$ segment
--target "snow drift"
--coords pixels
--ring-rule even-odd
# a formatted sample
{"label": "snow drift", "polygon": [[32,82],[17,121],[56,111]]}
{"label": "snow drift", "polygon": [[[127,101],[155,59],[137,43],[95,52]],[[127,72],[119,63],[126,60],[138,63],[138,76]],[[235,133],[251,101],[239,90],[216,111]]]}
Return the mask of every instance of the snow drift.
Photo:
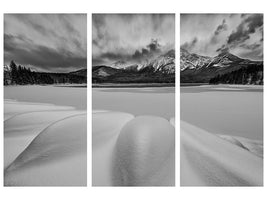
{"label": "snow drift", "polygon": [[244,139],[239,137],[229,136],[215,135],[183,121],[181,121],[181,150],[180,154],[181,162],[181,185],[184,186],[263,186],[263,162],[262,155],[260,155],[261,144],[252,140]]}
{"label": "snow drift", "polygon": [[174,127],[164,118],[153,116],[141,116],[135,117],[132,115],[125,113],[113,112],[93,112],[93,185],[96,186],[174,186],[175,176],[175,140]]}
{"label": "snow drift", "polygon": [[5,168],[4,173],[4,186],[86,186],[86,181],[87,177],[86,173],[87,169],[86,148],[86,112],[76,110],[72,107],[64,106],[55,106],[51,104],[44,104],[9,101],[5,101],[5,116],[4,129],[4,164]]}

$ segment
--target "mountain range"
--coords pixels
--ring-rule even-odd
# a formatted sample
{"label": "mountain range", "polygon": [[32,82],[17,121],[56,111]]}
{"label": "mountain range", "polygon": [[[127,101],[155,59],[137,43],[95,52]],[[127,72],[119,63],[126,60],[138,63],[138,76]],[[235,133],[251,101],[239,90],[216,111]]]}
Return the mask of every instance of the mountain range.
{"label": "mountain range", "polygon": [[[218,56],[212,57],[204,56],[188,52],[188,51],[182,48],[180,50],[180,77],[181,83],[209,83],[211,79],[215,77],[230,73],[242,69],[246,69],[246,68],[255,66],[256,71],[254,73],[257,71],[263,71],[263,61],[252,61],[248,59],[243,59],[228,52],[224,52],[217,55]],[[248,73],[246,77],[251,77]],[[246,71],[251,71],[250,69]],[[224,81],[227,82],[227,80]]]}
{"label": "mountain range", "polygon": [[168,51],[168,52],[155,57],[155,58],[146,59],[139,63],[129,63],[125,61],[118,61],[109,65],[101,65],[92,67],[92,75],[93,83],[175,83],[175,51],[173,50]]}

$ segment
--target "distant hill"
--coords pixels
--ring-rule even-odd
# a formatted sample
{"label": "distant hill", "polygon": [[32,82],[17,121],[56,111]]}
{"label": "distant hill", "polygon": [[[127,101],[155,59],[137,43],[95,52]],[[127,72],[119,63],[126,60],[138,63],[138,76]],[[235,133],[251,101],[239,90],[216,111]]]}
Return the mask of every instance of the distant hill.
{"label": "distant hill", "polygon": [[68,73],[70,74],[76,75],[80,76],[87,77],[87,69],[81,69],[76,71],[70,72]]}
{"label": "distant hill", "polygon": [[86,83],[87,81],[87,70],[85,69],[80,70],[68,73],[56,73],[40,72],[36,72],[29,70],[31,69],[20,65],[15,65],[17,64],[13,61],[12,60],[9,66],[4,66],[4,85],[17,85],[38,84],[57,84],[74,83],[79,84]]}
{"label": "distant hill", "polygon": [[102,66],[92,66],[92,79],[93,83],[175,83],[175,50],[171,50],[166,53],[158,56],[159,57],[149,59],[144,61],[140,63],[128,63],[124,61],[118,61],[108,66],[100,65]]}
{"label": "distant hill", "polygon": [[[221,53],[214,57],[200,56],[202,55],[192,54],[185,50],[181,48],[180,53],[180,77],[181,83],[207,83],[211,82],[216,83],[210,80],[214,79],[213,78],[236,71],[242,69],[244,73],[246,72],[250,72],[253,67],[255,67],[255,71],[258,71],[259,73],[263,72],[263,61],[252,61],[247,59],[243,59],[236,56],[228,52]],[[259,84],[263,82],[259,80],[257,81],[243,81],[249,84]],[[228,80],[224,80],[224,82],[229,82],[233,83],[233,81]],[[252,75],[246,74],[247,78]],[[256,76],[259,78],[261,76]]]}

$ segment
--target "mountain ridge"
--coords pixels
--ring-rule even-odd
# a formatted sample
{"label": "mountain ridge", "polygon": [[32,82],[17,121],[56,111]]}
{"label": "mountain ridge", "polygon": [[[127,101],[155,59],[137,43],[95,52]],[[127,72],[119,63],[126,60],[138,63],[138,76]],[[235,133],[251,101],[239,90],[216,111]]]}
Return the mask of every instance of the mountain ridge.
{"label": "mountain ridge", "polygon": [[[244,59],[237,56],[229,52],[225,52],[221,53],[214,57],[203,56],[196,54],[192,54],[185,50],[181,48],[180,55],[180,77],[182,83],[208,83],[213,78],[217,76],[229,73],[240,69],[249,67],[254,66],[263,66],[263,61],[252,61],[248,59]],[[256,69],[259,70],[262,68],[260,67]]]}
{"label": "mountain ridge", "polygon": [[145,82],[151,83],[170,82],[175,83],[175,50],[173,49],[165,53],[158,56],[154,58],[147,59],[140,63],[128,63],[124,61],[118,61],[110,65],[101,65],[92,67],[92,73],[93,83],[105,83],[109,82],[114,83],[147,83]]}

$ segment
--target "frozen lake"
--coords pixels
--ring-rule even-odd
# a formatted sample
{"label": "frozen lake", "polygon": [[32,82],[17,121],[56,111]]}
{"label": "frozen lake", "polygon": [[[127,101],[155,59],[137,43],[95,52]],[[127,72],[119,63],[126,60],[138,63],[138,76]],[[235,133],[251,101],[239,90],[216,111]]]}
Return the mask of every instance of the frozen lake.
{"label": "frozen lake", "polygon": [[263,140],[263,86],[229,86],[221,85],[211,86],[208,85],[204,86],[197,86],[181,87],[180,105],[181,113],[181,120],[185,121],[215,134],[220,134],[238,136],[259,140]]}
{"label": "frozen lake", "polygon": [[175,88],[171,87],[161,87],[159,88],[93,88],[92,95],[93,104],[92,106],[93,110],[105,110],[118,111],[123,112],[130,113],[136,116],[143,115],[154,115],[163,117],[169,120],[169,119],[175,115]]}
{"label": "frozen lake", "polygon": [[76,108],[77,109],[86,110],[87,100],[87,88],[82,86],[82,87],[77,86],[79,85],[73,86],[51,86],[53,85],[45,86],[35,85],[31,86],[27,85],[28,86],[12,86],[4,87],[4,98],[6,99],[10,99],[14,100],[27,102],[48,103],[56,105],[67,106],[72,106]]}

